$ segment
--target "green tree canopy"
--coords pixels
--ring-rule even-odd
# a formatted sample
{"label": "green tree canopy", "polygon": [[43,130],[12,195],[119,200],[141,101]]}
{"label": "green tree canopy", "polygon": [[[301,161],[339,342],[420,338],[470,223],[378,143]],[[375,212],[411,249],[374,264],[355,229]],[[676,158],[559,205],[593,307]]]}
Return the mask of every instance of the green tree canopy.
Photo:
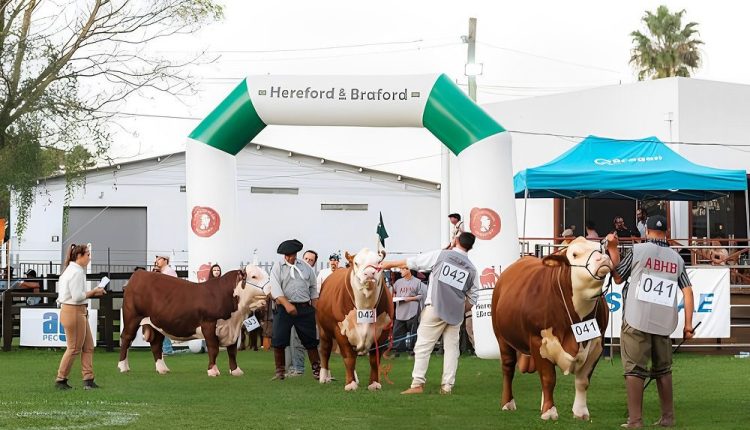
{"label": "green tree canopy", "polygon": [[698,36],[697,23],[691,22],[682,27],[682,19],[685,9],[671,14],[667,7],[663,5],[658,7],[655,14],[647,10],[642,19],[648,31],[644,33],[635,30],[631,34],[634,45],[630,62],[638,71],[638,80],[657,79],[676,76],[689,77],[694,70],[700,66],[700,57],[699,46],[704,43],[695,37]]}
{"label": "green tree canopy", "polygon": [[162,92],[178,96],[192,93],[194,84],[187,74],[187,66],[202,58],[202,53],[178,60],[147,55],[146,47],[155,41],[197,31],[208,23],[223,18],[223,9],[212,0],[71,0],[63,1],[41,0],[0,0],[0,217],[8,216],[11,194],[18,208],[16,231],[22,235],[31,208],[34,203],[38,178],[63,173],[66,178],[66,207],[77,185],[82,183],[84,170],[99,160],[106,160],[110,141],[109,126],[118,107],[134,93]]}

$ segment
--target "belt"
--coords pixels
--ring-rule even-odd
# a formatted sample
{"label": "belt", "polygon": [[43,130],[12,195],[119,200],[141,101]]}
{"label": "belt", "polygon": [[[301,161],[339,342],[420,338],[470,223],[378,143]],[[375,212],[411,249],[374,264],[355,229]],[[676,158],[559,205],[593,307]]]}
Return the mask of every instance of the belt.
{"label": "belt", "polygon": [[62,303],[61,305],[67,306],[80,307],[85,307],[88,305],[86,304],[74,304]]}
{"label": "belt", "polygon": [[297,307],[310,307],[311,305],[312,304],[308,301],[306,302],[289,302],[293,305]]}

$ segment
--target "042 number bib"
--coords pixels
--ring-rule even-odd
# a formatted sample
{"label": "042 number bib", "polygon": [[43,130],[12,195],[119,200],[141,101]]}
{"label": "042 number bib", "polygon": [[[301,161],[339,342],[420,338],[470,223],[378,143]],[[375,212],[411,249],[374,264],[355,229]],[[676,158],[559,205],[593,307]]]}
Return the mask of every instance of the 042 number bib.
{"label": "042 number bib", "polygon": [[463,291],[468,277],[468,272],[447,262],[444,261],[437,281],[445,283],[456,289]]}
{"label": "042 number bib", "polygon": [[644,273],[641,277],[640,281],[637,287],[636,298],[639,300],[665,306],[673,307],[675,302],[675,298],[678,287],[677,282],[651,274]]}
{"label": "042 number bib", "polygon": [[357,309],[356,311],[357,323],[359,324],[364,323],[368,323],[372,324],[376,322],[376,309]]}

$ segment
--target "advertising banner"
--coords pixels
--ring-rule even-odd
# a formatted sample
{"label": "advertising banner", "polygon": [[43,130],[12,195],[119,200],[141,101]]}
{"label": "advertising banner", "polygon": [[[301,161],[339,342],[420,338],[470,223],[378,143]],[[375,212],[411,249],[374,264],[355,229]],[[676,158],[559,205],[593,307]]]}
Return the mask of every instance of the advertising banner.
{"label": "advertising banner", "polygon": [[[60,318],[60,309],[53,308],[43,309],[30,309],[22,308],[20,315],[20,346],[49,347],[66,347],[66,336]],[[96,342],[97,336],[97,310],[89,309],[88,314],[89,323],[93,338]]]}

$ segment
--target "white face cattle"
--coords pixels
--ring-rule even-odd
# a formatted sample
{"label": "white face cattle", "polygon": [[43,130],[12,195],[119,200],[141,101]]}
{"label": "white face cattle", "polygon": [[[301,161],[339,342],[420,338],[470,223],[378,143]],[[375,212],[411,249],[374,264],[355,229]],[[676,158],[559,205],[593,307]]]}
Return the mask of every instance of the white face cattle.
{"label": "white face cattle", "polygon": [[239,310],[253,311],[262,307],[265,303],[266,298],[270,290],[269,276],[264,270],[251,264],[246,266],[245,272],[247,276],[244,282],[244,289],[242,280],[239,281],[235,289],[234,295],[239,297]]}
{"label": "white face cattle", "polygon": [[582,237],[578,237],[568,245],[565,254],[571,266],[571,276],[574,308],[582,319],[591,312],[602,292],[603,281],[605,277],[613,269],[611,259],[603,252],[599,243],[588,240]]}
{"label": "white face cattle", "polygon": [[385,251],[380,249],[377,253],[367,248],[363,248],[353,257],[353,271],[357,280],[358,280],[361,285],[366,285],[369,287],[373,287],[379,285],[379,281],[382,279],[383,273],[381,263],[385,256]]}

